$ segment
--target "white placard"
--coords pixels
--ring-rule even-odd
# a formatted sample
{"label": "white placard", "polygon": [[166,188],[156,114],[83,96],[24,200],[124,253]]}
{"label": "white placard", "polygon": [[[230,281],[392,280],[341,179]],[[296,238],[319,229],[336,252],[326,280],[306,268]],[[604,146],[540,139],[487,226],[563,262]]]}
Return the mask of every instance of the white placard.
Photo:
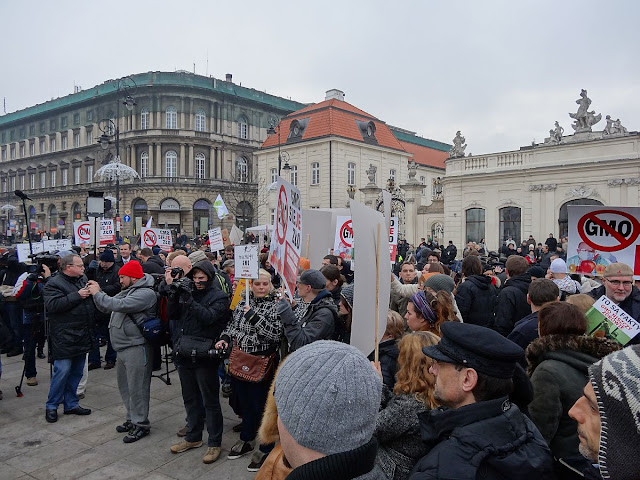
{"label": "white placard", "polygon": [[259,253],[257,244],[251,244],[247,245],[234,246],[235,272],[235,278],[256,279],[258,278],[259,263],[258,254]]}
{"label": "white placard", "polygon": [[[28,243],[22,243],[16,245],[16,250],[19,262],[24,262],[29,260],[29,255],[31,254],[30,247]],[[32,243],[33,250],[33,254],[40,253],[44,251],[44,246],[42,242],[38,242],[36,243]]]}
{"label": "white placard", "polygon": [[173,247],[173,242],[171,232],[169,229],[163,229],[149,228],[143,227],[141,233],[141,244],[142,248],[146,247],[151,248],[156,245],[166,252],[171,252]]}
{"label": "white placard", "polygon": [[44,246],[44,251],[47,251],[51,253],[59,251],[70,250],[72,249],[72,243],[70,239],[60,239],[56,240],[46,240],[42,242]]}
{"label": "white placard", "polygon": [[220,227],[215,227],[215,228],[208,230],[208,234],[210,243],[210,248],[212,252],[224,249],[224,246],[222,232]]}

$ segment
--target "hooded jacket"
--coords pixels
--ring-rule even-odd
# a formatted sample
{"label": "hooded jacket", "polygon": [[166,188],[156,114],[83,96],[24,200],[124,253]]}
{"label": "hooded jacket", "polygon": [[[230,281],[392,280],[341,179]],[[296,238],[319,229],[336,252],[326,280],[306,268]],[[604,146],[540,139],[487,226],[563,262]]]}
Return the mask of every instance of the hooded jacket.
{"label": "hooded jacket", "polygon": [[438,408],[419,415],[422,440],[430,451],[415,466],[409,479],[414,480],[465,479],[502,480],[516,478],[520,480],[554,479],[552,456],[548,447],[535,426],[518,408],[504,398],[480,402],[453,409]]}
{"label": "hooded jacket", "polygon": [[153,274],[164,274],[165,270],[165,266],[161,258],[157,255],[152,255],[154,256],[149,257],[147,261],[142,263],[142,268],[144,273]]}
{"label": "hooded jacket", "polygon": [[531,313],[530,305],[527,302],[528,289],[531,282],[531,274],[525,273],[508,279],[498,296],[496,305],[494,322],[492,328],[500,333],[504,336],[508,336],[513,329],[516,322]]}
{"label": "hooded jacket", "polygon": [[286,299],[282,299],[277,305],[277,312],[281,320],[284,327],[284,332],[292,352],[303,346],[311,343],[317,340],[327,340],[332,339],[338,317],[338,312],[330,292],[323,289],[318,294],[309,304],[303,317],[299,320],[293,312],[289,303]]}
{"label": "hooded jacket", "polygon": [[129,287],[111,298],[106,291],[99,291],[94,297],[94,301],[99,311],[106,313],[111,313],[109,324],[109,334],[113,348],[118,352],[130,347],[145,344],[145,340],[138,326],[145,320],[156,316],[156,295],[153,289],[154,281],[152,275],[146,274]]}
{"label": "hooded jacket", "polygon": [[92,326],[95,319],[95,307],[91,296],[83,299],[78,292],[82,288],[87,284],[86,276],[74,277],[68,276],[61,272],[57,272],[48,279],[43,290],[44,303],[49,323],[49,336],[51,348],[52,360],[66,359],[85,354],[91,350],[93,342],[93,331]]}
{"label": "hooded jacket", "polygon": [[606,355],[619,349],[620,345],[615,340],[574,335],[547,335],[534,340],[527,349],[526,356],[529,364],[528,373],[534,388],[534,399],[529,405],[530,416],[549,445],[554,456],[559,459],[580,458],[578,447],[579,443],[576,422],[568,416],[568,412],[577,400],[582,396],[584,387],[588,380],[588,367]]}
{"label": "hooded jacket", "polygon": [[464,322],[483,326],[487,326],[492,321],[497,300],[498,293],[496,287],[492,285],[492,279],[484,275],[471,275],[457,287],[455,299]]}

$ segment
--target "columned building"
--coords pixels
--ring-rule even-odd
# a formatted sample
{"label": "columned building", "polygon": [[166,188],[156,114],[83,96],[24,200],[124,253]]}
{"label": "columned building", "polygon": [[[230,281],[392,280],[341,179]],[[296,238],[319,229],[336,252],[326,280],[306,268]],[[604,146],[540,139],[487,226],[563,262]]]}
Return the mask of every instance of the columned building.
{"label": "columned building", "polygon": [[[52,233],[58,230],[70,236],[73,221],[86,218],[86,197],[89,190],[105,191],[105,196],[116,197],[115,182],[100,182],[95,175],[99,168],[115,159],[114,128],[119,129],[120,162],[134,168],[141,178],[120,181],[120,218],[128,213],[129,222],[122,222],[121,236],[134,235],[152,216],[152,225],[184,230],[189,235],[205,234],[207,227],[221,225],[211,204],[220,193],[231,214],[230,220],[243,228],[257,224],[258,172],[254,153],[266,138],[268,126],[291,112],[303,108],[303,104],[235,84],[230,74],[223,80],[182,72],[149,72],[126,77],[127,90],[118,89],[122,79],[115,80],[0,117],[0,204],[20,205],[12,192],[16,189],[22,190],[33,199],[28,204],[33,229]],[[26,225],[20,208],[12,213],[3,211],[0,217],[3,233],[13,224],[18,236]],[[104,151],[97,143],[103,133],[109,134],[112,144]],[[130,111],[121,105],[129,94],[135,102]],[[106,214],[115,214],[115,200],[112,211]]]}

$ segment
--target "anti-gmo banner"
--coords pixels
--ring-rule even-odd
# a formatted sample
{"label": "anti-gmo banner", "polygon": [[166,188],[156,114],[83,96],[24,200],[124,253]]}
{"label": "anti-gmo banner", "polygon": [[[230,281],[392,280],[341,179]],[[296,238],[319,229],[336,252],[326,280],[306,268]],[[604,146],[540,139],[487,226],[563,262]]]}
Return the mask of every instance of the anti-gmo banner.
{"label": "anti-gmo banner", "polygon": [[636,207],[573,206],[568,206],[569,239],[567,258],[567,266],[569,273],[578,273],[592,275],[601,275],[608,264],[618,262],[625,263],[633,268],[636,275],[640,275],[640,217],[640,208]]}

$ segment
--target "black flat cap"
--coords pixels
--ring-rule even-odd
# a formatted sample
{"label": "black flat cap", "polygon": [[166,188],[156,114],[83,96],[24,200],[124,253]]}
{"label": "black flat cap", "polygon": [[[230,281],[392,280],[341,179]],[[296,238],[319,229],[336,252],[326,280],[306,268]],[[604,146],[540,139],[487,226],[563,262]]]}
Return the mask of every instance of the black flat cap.
{"label": "black flat cap", "polygon": [[422,348],[423,353],[437,361],[447,363],[457,364],[474,369],[478,372],[493,377],[506,379],[512,378],[516,364],[524,355],[523,349],[497,332],[486,327],[466,323],[450,322],[444,322],[441,326],[442,340],[436,345]]}

